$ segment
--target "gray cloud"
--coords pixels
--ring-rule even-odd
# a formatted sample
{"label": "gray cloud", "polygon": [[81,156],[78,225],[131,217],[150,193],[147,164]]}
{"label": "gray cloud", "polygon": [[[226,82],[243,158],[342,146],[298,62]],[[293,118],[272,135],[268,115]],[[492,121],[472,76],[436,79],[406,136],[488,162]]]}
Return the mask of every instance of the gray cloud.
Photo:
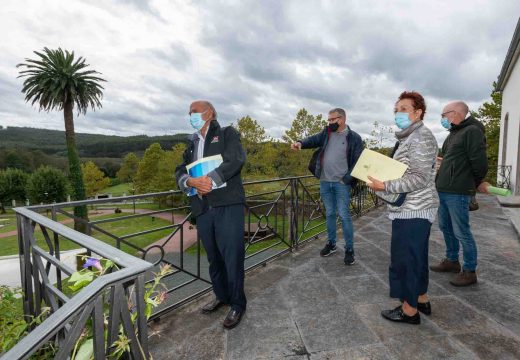
{"label": "gray cloud", "polygon": [[[77,130],[125,134],[158,134],[190,131],[186,113],[190,102],[196,99],[206,99],[214,102],[222,123],[227,124],[245,115],[253,116],[274,137],[281,136],[300,108],[305,107],[313,114],[326,113],[330,108],[338,106],[348,109],[350,126],[366,137],[370,132],[374,121],[387,125],[393,125],[393,103],[401,91],[415,89],[426,97],[428,108],[426,121],[441,142],[447,136],[438,123],[438,116],[444,103],[451,99],[465,99],[475,108],[489,97],[492,83],[497,77],[518,17],[520,5],[512,0],[493,2],[484,0],[428,3],[405,1],[386,3],[369,0],[364,2],[266,1],[225,2],[221,1],[159,3],[140,0],[117,0],[95,3],[70,0],[61,12],[51,11],[35,1],[10,6],[3,30],[11,32],[16,41],[0,44],[0,114],[15,125],[34,124],[34,117],[41,116],[42,126],[61,128],[60,114],[40,114],[24,102],[13,66],[44,46],[61,46],[75,50],[107,78],[103,108],[76,119]],[[42,13],[38,18],[29,16],[33,12]]]}

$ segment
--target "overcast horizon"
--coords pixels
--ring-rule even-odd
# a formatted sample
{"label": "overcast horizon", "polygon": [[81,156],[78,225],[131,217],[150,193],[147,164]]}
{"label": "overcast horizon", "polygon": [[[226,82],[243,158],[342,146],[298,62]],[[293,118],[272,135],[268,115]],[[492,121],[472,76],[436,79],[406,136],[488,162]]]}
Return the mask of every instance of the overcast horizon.
{"label": "overcast horizon", "polygon": [[393,126],[393,104],[403,90],[416,90],[424,95],[428,106],[425,122],[435,134],[440,146],[446,135],[439,122],[442,105],[451,100],[465,100],[473,111],[489,99],[493,81],[497,80],[520,13],[520,2],[512,0],[500,1],[395,1],[390,3],[379,1],[169,1],[111,0],[102,2],[72,1],[7,1],[1,2],[0,28],[5,35],[0,47],[0,125],[64,130],[62,111],[40,112],[25,101],[16,65],[46,47],[73,50],[76,56],[81,56],[106,79],[102,108],[74,118],[76,132],[126,136],[143,134],[160,135],[191,132],[187,114],[191,100],[206,99],[215,104],[221,124],[227,125],[248,114],[265,128],[269,136],[278,138],[289,128],[298,110],[305,107],[311,114],[326,114],[330,108],[341,107],[347,109],[349,126],[366,138],[372,129],[374,121]]}

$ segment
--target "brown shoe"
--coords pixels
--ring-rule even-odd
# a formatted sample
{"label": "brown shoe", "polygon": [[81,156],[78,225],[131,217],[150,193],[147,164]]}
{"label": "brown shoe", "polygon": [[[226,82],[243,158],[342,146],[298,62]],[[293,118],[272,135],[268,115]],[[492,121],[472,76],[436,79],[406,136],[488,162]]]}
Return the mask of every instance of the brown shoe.
{"label": "brown shoe", "polygon": [[237,326],[240,322],[243,315],[245,311],[233,309],[231,309],[225,319],[223,323],[224,328],[229,329],[231,329]]}
{"label": "brown shoe", "polygon": [[202,307],[202,313],[207,314],[214,312],[220,308],[221,306],[226,305],[225,303],[219,300],[215,297],[211,299],[212,300]]}
{"label": "brown shoe", "polygon": [[476,272],[466,271],[462,271],[452,280],[450,282],[453,286],[462,287],[471,285],[477,283],[477,277]]}
{"label": "brown shoe", "polygon": [[460,273],[461,271],[461,266],[459,262],[459,261],[454,262],[447,260],[449,259],[443,258],[439,264],[430,266],[430,270],[436,272],[445,272]]}

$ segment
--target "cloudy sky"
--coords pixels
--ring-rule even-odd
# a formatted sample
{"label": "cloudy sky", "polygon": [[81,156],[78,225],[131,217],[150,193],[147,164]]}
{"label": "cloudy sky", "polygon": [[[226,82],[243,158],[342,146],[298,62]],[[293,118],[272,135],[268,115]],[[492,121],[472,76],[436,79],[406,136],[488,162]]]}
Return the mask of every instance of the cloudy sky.
{"label": "cloudy sky", "polygon": [[228,124],[247,114],[257,120],[272,137],[279,137],[289,128],[299,108],[304,107],[314,114],[325,113],[332,107],[345,107],[348,112],[350,127],[364,136],[369,135],[374,120],[386,125],[393,125],[393,103],[402,90],[417,90],[425,96],[428,107],[426,121],[441,142],[446,136],[439,123],[439,114],[444,103],[452,99],[463,99],[474,109],[489,98],[492,82],[497,79],[520,13],[520,2],[516,0],[381,1],[371,0],[347,1],[268,0],[262,1],[181,1],[163,0],[46,1],[2,0],[0,4],[0,32],[4,35],[0,44],[0,125],[63,129],[63,117],[59,112],[44,113],[26,103],[20,91],[22,80],[17,78],[16,64],[45,47],[73,50],[106,78],[103,108],[75,118],[76,131],[122,135],[190,132],[187,115],[190,102],[195,99],[209,99],[216,106],[221,123]]}

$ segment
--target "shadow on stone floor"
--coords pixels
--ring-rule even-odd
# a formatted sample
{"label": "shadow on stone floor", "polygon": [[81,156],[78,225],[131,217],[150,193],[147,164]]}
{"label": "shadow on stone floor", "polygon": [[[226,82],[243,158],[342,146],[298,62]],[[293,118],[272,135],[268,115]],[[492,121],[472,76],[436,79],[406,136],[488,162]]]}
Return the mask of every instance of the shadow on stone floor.
{"label": "shadow on stone floor", "polygon": [[[430,317],[422,316],[422,324],[417,326],[389,323],[380,317],[381,309],[395,306],[398,302],[388,297],[388,272],[391,222],[386,218],[384,209],[375,210],[368,216],[354,222],[357,264],[348,267],[343,264],[343,253],[339,251],[329,258],[320,258],[318,253],[324,241],[317,240],[309,243],[295,252],[285,255],[248,274],[246,278],[248,309],[241,324],[230,332],[222,329],[222,322],[227,312],[224,308],[211,315],[201,315],[200,306],[208,300],[206,296],[161,318],[158,323],[152,323],[150,348],[155,359],[419,359],[520,359],[520,246],[517,235],[495,199],[491,197],[478,197],[482,209],[471,214],[472,225],[479,250],[479,284],[469,288],[456,288],[449,285],[450,274],[430,273],[430,291],[433,313]],[[430,261],[437,261],[443,257],[444,246],[442,235],[434,223],[430,243]]]}

